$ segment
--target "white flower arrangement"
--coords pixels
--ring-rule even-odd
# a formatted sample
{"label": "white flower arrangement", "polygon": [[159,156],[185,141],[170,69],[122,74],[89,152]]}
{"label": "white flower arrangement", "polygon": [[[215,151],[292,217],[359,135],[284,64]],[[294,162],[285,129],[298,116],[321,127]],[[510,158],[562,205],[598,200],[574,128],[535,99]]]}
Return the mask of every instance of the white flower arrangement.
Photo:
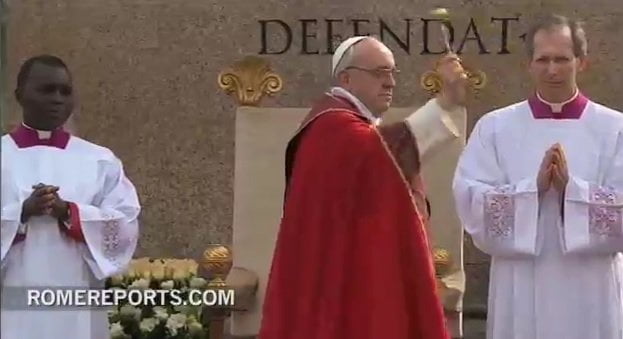
{"label": "white flower arrangement", "polygon": [[[169,301],[162,305],[142,304],[138,306],[127,304],[119,305],[113,309],[108,311],[108,316],[110,325],[111,339],[203,339],[208,338],[208,327],[200,322],[202,307],[191,305],[172,305]],[[197,275],[198,265],[194,260],[174,259],[159,259],[141,258],[132,260],[129,268],[125,274],[112,277],[107,280],[107,288],[149,290],[147,289],[166,290],[179,290],[181,299],[186,301],[190,290],[204,290],[208,288],[208,282]]]}

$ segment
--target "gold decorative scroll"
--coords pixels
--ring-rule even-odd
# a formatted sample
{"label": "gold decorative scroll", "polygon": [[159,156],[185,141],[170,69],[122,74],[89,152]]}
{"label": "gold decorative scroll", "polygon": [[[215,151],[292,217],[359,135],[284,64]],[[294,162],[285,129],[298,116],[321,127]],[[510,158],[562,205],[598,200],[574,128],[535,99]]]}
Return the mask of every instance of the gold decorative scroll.
{"label": "gold decorative scroll", "polygon": [[[433,95],[439,93],[443,87],[443,80],[437,71],[440,59],[435,66],[434,70],[424,73],[421,78],[421,87]],[[466,66],[464,62],[459,57],[459,64],[462,69],[464,77],[468,80],[471,88],[475,91],[477,91],[485,87],[487,80],[485,73],[479,70],[474,70]],[[437,8],[429,12],[430,14],[438,19],[442,21],[441,30],[443,38],[443,42],[448,53],[455,53],[452,49],[448,27],[450,23],[450,14],[447,8]]]}
{"label": "gold decorative scroll", "polygon": [[282,90],[283,84],[282,78],[277,74],[273,72],[267,60],[254,56],[248,56],[221,72],[218,76],[218,85],[229,95],[235,94],[240,106],[258,106],[265,94],[271,96]]}
{"label": "gold decorative scroll", "polygon": [[[436,69],[424,73],[421,78],[420,83],[421,83],[421,87],[432,95],[439,93],[443,87],[443,81]],[[479,70],[473,70],[465,66],[464,62],[460,60],[461,65],[463,69],[465,76],[469,82],[471,88],[475,91],[481,90],[486,86],[487,82],[487,78],[485,73]]]}

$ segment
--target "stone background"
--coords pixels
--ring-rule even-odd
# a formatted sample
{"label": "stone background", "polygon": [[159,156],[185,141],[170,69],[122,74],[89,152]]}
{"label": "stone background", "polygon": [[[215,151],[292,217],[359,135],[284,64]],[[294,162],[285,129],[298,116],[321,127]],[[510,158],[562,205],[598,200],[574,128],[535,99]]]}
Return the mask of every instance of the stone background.
{"label": "stone background", "polygon": [[[8,72],[3,79],[12,92],[19,65],[30,56],[42,53],[56,54],[65,59],[73,71],[79,100],[74,123],[78,134],[114,150],[124,162],[127,173],[138,187],[144,207],[139,255],[198,257],[208,242],[231,242],[235,101],[220,90],[216,81],[218,72],[243,56],[259,54],[261,48],[261,27],[258,20],[280,19],[292,26],[292,49],[281,55],[264,55],[286,82],[284,91],[275,98],[264,102],[265,106],[307,107],[326,87],[329,80],[330,55],[326,53],[326,19],[341,19],[346,23],[334,24],[334,32],[345,37],[353,34],[352,19],[366,19],[370,22],[360,24],[363,33],[378,34],[381,19],[401,38],[405,39],[405,19],[411,19],[410,53],[406,53],[389,35],[384,36],[388,46],[394,50],[401,73],[394,105],[401,107],[422,104],[428,98],[419,85],[420,74],[429,69],[438,56],[420,54],[423,48],[423,18],[432,18],[426,13],[436,5],[450,8],[459,44],[472,18],[488,54],[479,54],[477,41],[468,41],[461,52],[468,64],[485,71],[490,79],[488,87],[476,96],[469,107],[470,126],[485,112],[523,99],[530,89],[520,37],[525,32],[530,16],[552,10],[586,21],[592,68],[579,79],[585,91],[594,100],[623,110],[621,64],[616,61],[623,51],[623,46],[615,34],[622,28],[623,3],[618,0],[502,1],[455,0],[437,1],[412,0],[408,1],[347,0],[339,2],[326,0],[305,1],[189,0],[9,0],[8,48],[7,57]],[[468,243],[465,258],[469,280],[466,305],[483,305],[486,299],[488,259]],[[301,19],[317,19],[318,25],[309,25],[308,34],[316,32],[318,41],[309,38],[308,50],[319,49],[322,54],[302,56]],[[501,43],[501,21],[491,22],[493,17],[518,17],[518,21],[510,22],[508,33],[508,54],[498,54]],[[2,119],[8,128],[18,121],[18,109],[10,93],[4,93],[7,97],[9,114]],[[440,50],[438,29],[431,26],[431,49]],[[284,40],[283,34],[269,34],[268,40],[274,47]]]}

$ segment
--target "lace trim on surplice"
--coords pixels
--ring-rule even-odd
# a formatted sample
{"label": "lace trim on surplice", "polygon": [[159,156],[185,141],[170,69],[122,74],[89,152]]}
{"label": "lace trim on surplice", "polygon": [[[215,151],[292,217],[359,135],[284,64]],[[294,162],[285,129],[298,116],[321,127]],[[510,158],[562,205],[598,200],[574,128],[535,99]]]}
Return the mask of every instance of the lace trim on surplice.
{"label": "lace trim on surplice", "polygon": [[120,260],[124,255],[128,245],[121,238],[121,229],[119,220],[112,215],[104,214],[104,225],[102,229],[102,239],[103,253],[104,257],[114,265],[118,267],[122,267],[122,263]]}
{"label": "lace trim on surplice", "polygon": [[508,238],[512,236],[514,231],[515,213],[515,203],[513,194],[514,190],[513,186],[506,185],[498,187],[486,193],[484,197],[484,220],[488,236],[494,238]]}
{"label": "lace trim on surplice", "polygon": [[[620,237],[623,231],[622,212],[621,208],[617,204],[619,200],[617,193],[613,188],[607,187],[600,187],[591,185],[590,190],[590,194],[591,204],[589,208],[589,231],[591,235],[602,237]],[[607,206],[609,205],[616,205],[618,206]]]}

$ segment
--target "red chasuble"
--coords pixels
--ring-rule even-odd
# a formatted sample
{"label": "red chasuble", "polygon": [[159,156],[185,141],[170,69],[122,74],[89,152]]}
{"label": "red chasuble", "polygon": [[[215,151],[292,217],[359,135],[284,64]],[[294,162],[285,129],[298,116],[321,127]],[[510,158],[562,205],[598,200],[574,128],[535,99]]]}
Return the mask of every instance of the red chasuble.
{"label": "red chasuble", "polygon": [[286,156],[287,185],[283,216],[266,293],[260,339],[446,339],[447,335],[441,303],[436,293],[434,270],[425,230],[411,191],[399,163],[377,129],[371,124],[346,100],[327,95],[312,110],[289,145]]}

